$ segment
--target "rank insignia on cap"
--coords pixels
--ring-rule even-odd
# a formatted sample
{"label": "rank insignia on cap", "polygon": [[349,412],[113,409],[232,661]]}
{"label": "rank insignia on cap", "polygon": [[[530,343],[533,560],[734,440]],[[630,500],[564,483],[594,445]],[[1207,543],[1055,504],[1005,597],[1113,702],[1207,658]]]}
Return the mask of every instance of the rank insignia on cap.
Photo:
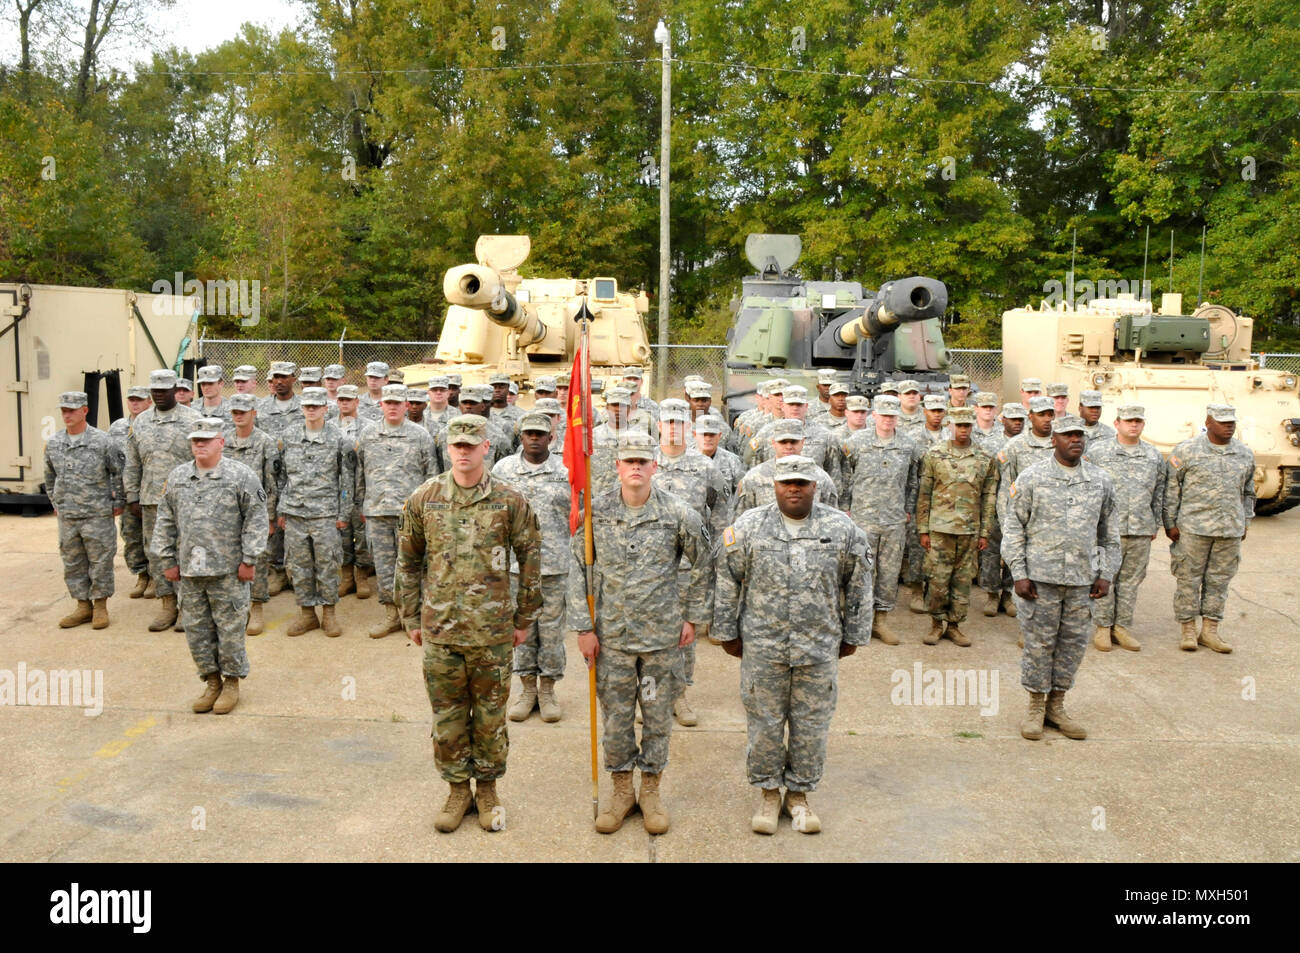
{"label": "rank insignia on cap", "polygon": [[735,545],[736,539],[734,527],[729,526],[724,531],[722,535],[724,546],[729,547]]}

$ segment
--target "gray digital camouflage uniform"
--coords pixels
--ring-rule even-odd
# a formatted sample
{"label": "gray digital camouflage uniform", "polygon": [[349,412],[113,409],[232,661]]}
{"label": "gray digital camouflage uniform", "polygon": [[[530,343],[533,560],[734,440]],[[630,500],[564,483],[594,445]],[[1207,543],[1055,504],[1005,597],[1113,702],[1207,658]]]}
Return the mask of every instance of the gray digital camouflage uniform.
{"label": "gray digital camouflage uniform", "polygon": [[[775,501],[772,476],[775,458],[758,464],[749,470],[742,479],[736,493],[733,513],[735,517],[746,511]],[[817,502],[834,507],[839,507],[839,492],[832,476],[819,466],[817,476]]]}
{"label": "gray digital camouflage uniform", "polygon": [[[137,576],[148,573],[148,561],[144,541],[141,517],[132,513],[129,507],[124,507],[119,522],[125,563],[132,574]],[[121,457],[123,470],[125,469],[127,446],[131,422],[129,417],[124,416],[113,422],[107,431]]]}
{"label": "gray digital camouflage uniform", "polygon": [[910,516],[914,515],[921,452],[918,445],[895,435],[887,439],[879,437],[873,427],[846,436],[841,445],[843,456],[842,468],[845,496],[840,502],[848,511],[855,524],[865,532],[873,558],[873,590],[875,610],[891,612],[896,607],[899,579]]}
{"label": "gray digital camouflage uniform", "polygon": [[145,542],[150,574],[159,597],[175,594],[173,584],[164,578],[150,545],[154,533],[158,507],[168,475],[175,467],[193,459],[188,438],[193,423],[199,419],[197,412],[179,403],[165,413],[152,406],[143,411],[132,424],[127,442],[127,450],[123,476],[127,503],[140,503],[143,538]]}
{"label": "gray digital camouflage uniform", "polygon": [[360,433],[375,425],[359,416],[344,418],[340,416],[331,421],[338,427],[348,446],[352,457],[354,483],[348,519],[348,526],[339,530],[342,556],[341,566],[354,566],[364,569],[373,569],[373,563],[366,540],[365,523],[362,519],[360,500],[356,492],[356,446]]}
{"label": "gray digital camouflage uniform", "polygon": [[403,505],[412,492],[426,480],[438,474],[432,441],[424,428],[405,419],[397,427],[391,427],[385,422],[363,431],[356,444],[356,492],[366,523],[367,543],[374,562],[380,602],[385,605],[394,604],[393,589],[397,552],[399,522]]}
{"label": "gray digital camouflage uniform", "polygon": [[327,421],[317,433],[307,430],[305,422],[299,422],[285,429],[276,443],[280,459],[278,512],[285,520],[286,568],[292,581],[296,603],[302,607],[337,604],[342,550],[337,523],[349,520],[352,509],[352,495],[355,483],[355,454],[337,427]]}
{"label": "gray digital camouflage uniform", "polygon": [[[274,521],[277,517],[278,487],[277,476],[279,460],[275,439],[255,426],[248,438],[240,438],[232,426],[226,428],[223,435],[225,442],[223,457],[243,464],[254,472],[266,496],[266,504],[269,520]],[[258,558],[255,567],[255,577],[251,587],[251,602],[265,603],[269,600],[268,577],[270,560],[268,552],[264,551]],[[268,524],[268,547],[270,529]]]}
{"label": "gray digital camouflage uniform", "polygon": [[116,554],[117,534],[113,511],[125,507],[121,454],[108,434],[88,425],[82,433],[74,437],[65,430],[59,431],[47,442],[44,455],[44,477],[46,493],[57,514],[60,554],[63,562],[65,583],[72,598],[80,601],[106,599],[114,594],[114,558]]}
{"label": "gray digital camouflage uniform", "polygon": [[1160,453],[1152,444],[1140,441],[1135,447],[1124,446],[1113,438],[1087,444],[1087,459],[1111,475],[1115,491],[1115,524],[1121,539],[1121,558],[1110,592],[1104,597],[1092,601],[1093,624],[1102,627],[1117,625],[1132,628],[1138,590],[1146,576],[1153,537],[1161,527],[1167,468]]}

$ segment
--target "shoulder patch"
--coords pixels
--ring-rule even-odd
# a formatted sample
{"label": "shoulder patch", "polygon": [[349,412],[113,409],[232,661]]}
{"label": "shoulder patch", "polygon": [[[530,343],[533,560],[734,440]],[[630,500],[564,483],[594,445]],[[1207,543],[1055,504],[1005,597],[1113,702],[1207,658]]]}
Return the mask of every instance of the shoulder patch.
{"label": "shoulder patch", "polygon": [[1017,483],[1013,482],[1010,487],[1009,494],[1010,497],[1015,497],[1017,490]]}
{"label": "shoulder patch", "polygon": [[729,548],[736,544],[736,538],[735,531],[733,526],[729,526],[723,531],[722,540],[725,546]]}
{"label": "shoulder patch", "polygon": [[1000,450],[997,454],[997,458],[1000,463],[1005,463],[1007,459],[1005,450]]}
{"label": "shoulder patch", "polygon": [[1182,462],[1175,453],[1170,455],[1169,461],[1171,466],[1176,467],[1181,467]]}

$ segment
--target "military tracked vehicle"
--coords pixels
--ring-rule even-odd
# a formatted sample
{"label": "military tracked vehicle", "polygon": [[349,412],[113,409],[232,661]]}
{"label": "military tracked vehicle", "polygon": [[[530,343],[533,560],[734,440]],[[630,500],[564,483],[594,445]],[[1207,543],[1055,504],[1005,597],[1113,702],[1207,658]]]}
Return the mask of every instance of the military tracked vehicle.
{"label": "military tracked vehicle", "polygon": [[750,234],[746,241],[746,257],[757,272],[743,280],[741,298],[733,301],[734,319],[728,334],[726,406],[731,419],[754,404],[755,385],[776,375],[815,390],[818,370],[830,367],[857,392],[873,397],[887,378],[916,379],[927,392],[942,392],[948,385],[949,360],[939,322],[947,306],[948,292],[942,281],[918,276],[889,281],[873,292],[852,281],[806,281],[792,271],[802,249],[798,235]]}
{"label": "military tracked vehicle", "polygon": [[1004,389],[1011,393],[1024,376],[1068,384],[1073,403],[1083,388],[1102,391],[1104,422],[1112,423],[1119,404],[1136,403],[1145,406],[1146,424],[1143,436],[1167,456],[1174,446],[1202,430],[1209,402],[1235,405],[1239,421],[1235,436],[1255,453],[1256,514],[1275,514],[1300,503],[1300,397],[1296,374],[1263,368],[1251,356],[1253,321],[1217,304],[1206,304],[1184,315],[1181,294],[1165,294],[1157,313],[1150,302],[1130,295],[1089,301],[1085,304],[1020,308],[1004,313],[1002,321]]}

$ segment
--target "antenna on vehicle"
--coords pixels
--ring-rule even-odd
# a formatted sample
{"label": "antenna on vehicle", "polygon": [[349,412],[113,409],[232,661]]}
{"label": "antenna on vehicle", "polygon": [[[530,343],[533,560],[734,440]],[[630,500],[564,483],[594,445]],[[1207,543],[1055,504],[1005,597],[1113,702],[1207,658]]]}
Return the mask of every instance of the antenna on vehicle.
{"label": "antenna on vehicle", "polygon": [[1073,291],[1074,285],[1075,259],[1077,244],[1077,227],[1072,229],[1072,240],[1071,265],[1066,277],[1067,298],[1072,309],[1074,301],[1074,295]]}
{"label": "antenna on vehicle", "polygon": [[1147,281],[1150,233],[1150,225],[1146,225],[1146,234],[1144,252],[1144,258],[1141,290],[1146,290],[1148,286]]}
{"label": "antenna on vehicle", "polygon": [[1174,229],[1171,229],[1169,264],[1169,290],[1171,294],[1174,290],[1173,285],[1173,264],[1174,242]]}
{"label": "antenna on vehicle", "polygon": [[1206,225],[1203,224],[1201,245],[1200,266],[1198,280],[1198,287],[1197,302],[1198,308],[1202,303],[1202,291],[1204,270],[1206,235]]}

